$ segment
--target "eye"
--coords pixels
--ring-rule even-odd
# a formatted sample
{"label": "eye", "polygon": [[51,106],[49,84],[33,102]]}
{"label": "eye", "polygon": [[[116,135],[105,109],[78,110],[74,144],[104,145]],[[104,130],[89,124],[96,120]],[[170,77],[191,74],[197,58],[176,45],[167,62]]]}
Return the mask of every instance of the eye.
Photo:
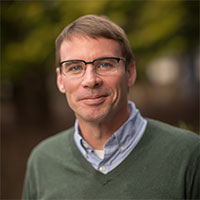
{"label": "eye", "polygon": [[99,62],[96,67],[98,70],[108,70],[112,68],[114,67],[112,66],[114,66],[112,62],[106,61],[101,61],[103,62]]}
{"label": "eye", "polygon": [[65,73],[78,73],[82,71],[83,70],[83,66],[79,63],[65,63],[64,68]]}
{"label": "eye", "polygon": [[105,62],[101,64],[101,67],[105,68],[112,67],[112,64],[107,62],[108,63]]}
{"label": "eye", "polygon": [[82,66],[78,65],[73,65],[75,66],[70,66],[68,70],[69,71],[78,71],[82,70]]}

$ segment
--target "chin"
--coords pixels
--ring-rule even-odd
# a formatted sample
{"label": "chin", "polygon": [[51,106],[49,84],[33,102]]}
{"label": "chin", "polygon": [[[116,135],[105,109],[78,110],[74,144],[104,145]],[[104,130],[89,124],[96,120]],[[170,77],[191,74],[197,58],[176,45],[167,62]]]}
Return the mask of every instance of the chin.
{"label": "chin", "polygon": [[78,119],[79,118],[80,118],[84,121],[90,122],[93,123],[98,123],[104,121],[107,117],[108,113],[107,112],[103,113],[105,112],[96,111],[98,112],[84,113],[83,115],[79,115]]}

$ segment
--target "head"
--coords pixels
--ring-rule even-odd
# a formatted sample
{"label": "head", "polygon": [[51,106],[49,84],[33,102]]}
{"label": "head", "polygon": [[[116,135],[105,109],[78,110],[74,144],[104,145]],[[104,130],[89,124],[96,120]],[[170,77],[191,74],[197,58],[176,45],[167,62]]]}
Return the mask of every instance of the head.
{"label": "head", "polygon": [[[105,122],[109,123],[109,119],[115,119],[116,124],[121,121],[124,121],[128,114],[128,89],[134,82],[136,77],[135,68],[133,57],[128,41],[124,32],[121,28],[106,18],[93,15],[88,15],[79,18],[66,27],[57,38],[56,43],[57,80],[57,84],[60,91],[66,95],[69,105],[74,112],[79,121],[85,121],[94,123],[99,122]],[[118,61],[118,69],[116,73],[107,75],[102,75],[97,73],[92,65],[92,61],[104,57],[119,57],[124,59]],[[65,76],[59,68],[59,62],[65,61],[67,60],[82,60],[87,63],[84,75],[80,77],[73,77]]]}

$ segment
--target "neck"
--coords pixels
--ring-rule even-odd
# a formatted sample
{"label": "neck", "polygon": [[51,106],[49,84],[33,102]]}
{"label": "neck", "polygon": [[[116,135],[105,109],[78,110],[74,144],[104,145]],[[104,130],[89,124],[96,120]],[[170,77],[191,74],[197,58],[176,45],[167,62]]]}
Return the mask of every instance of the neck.
{"label": "neck", "polygon": [[77,118],[79,122],[79,127],[81,131],[82,136],[88,144],[97,150],[103,150],[104,148],[104,146],[108,139],[113,135],[115,131],[121,127],[127,120],[130,114],[127,107],[127,109],[124,113],[120,112],[114,116],[112,116],[112,118],[100,121],[95,122],[91,122],[85,121],[77,116]]}

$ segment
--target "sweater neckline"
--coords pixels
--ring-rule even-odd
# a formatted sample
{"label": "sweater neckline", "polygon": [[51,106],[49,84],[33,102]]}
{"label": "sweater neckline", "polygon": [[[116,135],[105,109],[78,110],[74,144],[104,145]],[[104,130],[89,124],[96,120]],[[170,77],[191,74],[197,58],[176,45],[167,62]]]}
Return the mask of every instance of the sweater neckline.
{"label": "sweater neckline", "polygon": [[121,163],[115,168],[113,170],[106,174],[104,174],[100,172],[93,168],[91,164],[86,160],[79,150],[75,143],[73,136],[73,130],[69,135],[71,150],[72,154],[77,160],[89,176],[95,176],[97,179],[98,180],[104,184],[106,180],[106,182],[110,180],[115,177],[124,172],[124,170],[127,170],[127,168],[131,167],[130,163],[134,163],[134,160],[137,160],[140,155],[144,152],[145,152],[145,148],[144,150],[145,144],[143,143],[147,140],[144,138],[146,138],[148,126],[149,123],[147,123],[147,126],[142,138],[141,139],[137,145],[133,150],[122,163]]}

